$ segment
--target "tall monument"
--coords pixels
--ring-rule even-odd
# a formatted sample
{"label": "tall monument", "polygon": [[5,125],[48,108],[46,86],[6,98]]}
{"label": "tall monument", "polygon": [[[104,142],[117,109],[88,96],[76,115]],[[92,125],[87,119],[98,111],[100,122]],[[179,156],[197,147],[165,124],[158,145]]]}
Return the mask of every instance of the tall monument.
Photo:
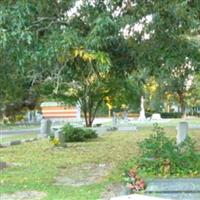
{"label": "tall monument", "polygon": [[144,98],[145,97],[141,96],[141,102],[140,109],[141,107],[139,118],[140,121],[142,121],[146,120],[145,114],[144,103]]}

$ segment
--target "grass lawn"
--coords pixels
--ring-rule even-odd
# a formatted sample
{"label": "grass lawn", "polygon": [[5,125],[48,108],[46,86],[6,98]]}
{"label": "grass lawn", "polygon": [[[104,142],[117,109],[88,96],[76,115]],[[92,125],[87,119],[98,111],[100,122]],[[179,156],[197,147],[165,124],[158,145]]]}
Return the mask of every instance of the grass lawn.
{"label": "grass lawn", "polygon": [[5,137],[1,136],[0,137],[0,144],[3,143],[4,143],[16,140],[21,140],[26,139],[35,138],[39,135],[36,133],[27,133],[29,134],[25,133],[27,134],[21,134],[9,135]]}
{"label": "grass lawn", "polygon": [[38,124],[32,125],[34,124],[23,124],[25,125],[17,124],[4,124],[0,123],[0,130],[19,130],[23,129],[36,128],[37,128],[41,126]]}
{"label": "grass lawn", "polygon": [[[184,121],[184,122],[188,122],[189,126],[200,126],[200,118],[194,117],[196,118],[185,118],[187,119],[180,118],[174,119],[176,118],[172,119],[174,118],[168,119],[162,119],[162,121],[156,121],[158,122],[149,120],[142,122],[144,121],[138,121],[138,119],[136,118],[130,118],[130,124],[133,124],[137,126],[138,127],[153,127],[154,122],[155,123],[158,123],[160,126],[165,127],[175,127],[179,124],[177,123]],[[108,122],[105,122],[104,125],[112,125],[112,121]]]}
{"label": "grass lawn", "polygon": [[[144,127],[133,133],[115,132],[109,134],[105,134],[98,138],[89,142],[77,143],[69,143],[67,148],[56,148],[45,139],[31,143],[27,143],[20,145],[0,149],[1,159],[3,161],[14,164],[14,166],[9,167],[1,171],[1,182],[0,193],[13,192],[17,191],[32,190],[45,191],[48,195],[46,199],[51,200],[95,200],[100,198],[102,193],[109,184],[114,183],[121,182],[123,175],[123,165],[134,156],[138,156],[138,152],[137,142],[148,136],[152,131],[152,127]],[[102,164],[104,163],[111,164],[113,167],[108,176],[104,177],[100,182],[87,186],[76,187],[68,186],[58,186],[54,185],[54,178],[60,174],[60,170],[64,168],[67,170],[75,166],[79,166],[84,163],[91,163]],[[200,140],[200,129],[191,129],[190,132],[191,137],[198,141]],[[176,131],[174,127],[166,127],[165,129],[170,137],[176,137]],[[200,152],[200,143],[198,143],[197,147]]]}
{"label": "grass lawn", "polygon": [[[200,126],[200,118],[190,118],[182,119],[178,118],[180,119],[163,119],[163,122],[158,122],[159,125],[163,127],[175,127],[177,126],[179,122],[188,122],[189,126]],[[148,121],[150,122],[145,123],[147,122],[139,122],[133,123],[136,125],[140,127],[140,126],[144,127],[145,126],[153,126],[154,122]]]}

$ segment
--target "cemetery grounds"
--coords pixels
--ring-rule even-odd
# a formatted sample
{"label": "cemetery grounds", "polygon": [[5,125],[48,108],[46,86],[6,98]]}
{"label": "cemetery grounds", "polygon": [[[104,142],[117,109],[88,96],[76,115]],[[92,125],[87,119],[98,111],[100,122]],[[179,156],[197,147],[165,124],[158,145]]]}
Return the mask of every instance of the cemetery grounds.
{"label": "cemetery grounds", "polygon": [[[0,169],[1,177],[0,181],[1,181],[0,193],[3,194],[7,193],[33,191],[41,192],[41,199],[56,200],[87,200],[91,200],[102,199],[112,186],[120,184],[125,184],[124,179],[124,170],[126,167],[126,163],[134,157],[139,157],[139,151],[137,143],[147,137],[152,133],[152,124],[145,124],[144,126],[140,123],[138,130],[133,132],[121,132],[115,131],[100,135],[97,139],[94,139],[87,142],[77,143],[68,143],[66,148],[54,147],[52,143],[51,144],[47,138],[32,142],[0,149],[1,162],[2,161],[7,163],[7,167],[3,169]],[[176,119],[163,125],[168,136],[173,138],[176,137]],[[196,147],[200,152],[200,128],[189,129],[189,135],[197,142]],[[199,119],[189,121],[197,126]],[[142,175],[144,179],[149,177]]]}

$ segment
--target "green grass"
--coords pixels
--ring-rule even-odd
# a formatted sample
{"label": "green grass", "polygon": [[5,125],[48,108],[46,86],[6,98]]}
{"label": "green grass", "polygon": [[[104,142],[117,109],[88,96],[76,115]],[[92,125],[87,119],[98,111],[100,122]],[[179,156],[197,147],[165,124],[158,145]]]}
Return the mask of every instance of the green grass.
{"label": "green grass", "polygon": [[0,137],[0,144],[7,143],[5,142],[10,142],[16,140],[21,140],[25,139],[36,138],[38,134],[34,133],[30,133],[26,134],[21,134],[9,135],[5,137],[1,136]]}
{"label": "green grass", "polygon": [[[130,122],[130,124],[135,125],[138,127],[153,127],[154,122],[155,123],[158,123],[160,126],[165,127],[175,127],[179,124],[178,123],[183,121],[185,122],[188,122],[189,126],[193,126],[198,125],[200,126],[200,118],[190,118],[182,119],[184,118],[180,118],[176,119],[163,119],[163,121],[153,121],[149,120],[142,122],[142,121],[140,122],[136,120],[138,119],[134,119],[134,122]],[[103,124],[105,125],[112,125],[112,122],[107,122],[105,123]]]}
{"label": "green grass", "polygon": [[[1,182],[0,193],[13,192],[17,191],[32,190],[45,191],[48,195],[46,199],[51,200],[95,200],[100,198],[101,194],[105,189],[108,184],[122,181],[123,173],[123,165],[132,158],[138,156],[139,150],[137,146],[137,142],[140,141],[146,137],[151,133],[151,127],[147,128],[144,128],[132,133],[118,132],[114,132],[109,134],[105,134],[98,138],[88,142],[78,143],[69,143],[67,148],[56,148],[46,139],[30,143],[26,143],[21,145],[0,149],[1,160],[10,163],[14,163],[14,166],[4,169],[1,174]],[[54,186],[54,179],[60,172],[62,168],[70,169],[74,166],[79,166],[85,163],[107,163],[112,164],[113,168],[109,175],[98,183],[92,185],[79,187],[61,186]],[[200,129],[192,129],[190,132],[191,137],[198,141],[200,140]],[[169,127],[166,128],[167,134],[171,137],[175,137],[176,132],[175,128]],[[200,152],[200,143],[197,147]]]}
{"label": "green grass", "polygon": [[[178,123],[183,121],[185,122],[188,122],[189,126],[200,125],[200,119],[196,118],[194,119],[163,119],[163,122],[158,122],[159,125],[165,127],[175,127],[179,124]],[[134,123],[135,125],[144,127],[145,126],[153,126],[154,122],[155,124],[156,122],[157,121],[153,122],[150,121],[146,123],[145,122],[141,122],[137,123],[139,122]]]}
{"label": "green grass", "polygon": [[40,127],[39,123],[38,125],[34,125],[26,124],[28,125],[23,124],[25,125],[11,124],[4,124],[0,123],[0,130],[19,130],[23,129],[36,128]]}

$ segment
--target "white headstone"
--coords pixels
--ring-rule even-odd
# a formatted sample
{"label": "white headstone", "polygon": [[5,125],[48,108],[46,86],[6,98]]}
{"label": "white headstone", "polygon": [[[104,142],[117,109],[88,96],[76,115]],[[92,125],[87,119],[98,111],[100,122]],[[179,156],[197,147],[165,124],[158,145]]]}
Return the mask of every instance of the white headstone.
{"label": "white headstone", "polygon": [[144,105],[144,99],[142,95],[141,97],[141,106],[140,104],[141,110],[140,111],[139,120],[142,121],[146,120],[145,112]]}
{"label": "white headstone", "polygon": [[151,119],[152,120],[161,120],[161,115],[158,113],[153,113]]}
{"label": "white headstone", "polygon": [[188,134],[188,123],[186,122],[180,122],[177,127],[177,135],[176,140],[177,138],[177,145],[178,145],[183,142],[186,138]]}

